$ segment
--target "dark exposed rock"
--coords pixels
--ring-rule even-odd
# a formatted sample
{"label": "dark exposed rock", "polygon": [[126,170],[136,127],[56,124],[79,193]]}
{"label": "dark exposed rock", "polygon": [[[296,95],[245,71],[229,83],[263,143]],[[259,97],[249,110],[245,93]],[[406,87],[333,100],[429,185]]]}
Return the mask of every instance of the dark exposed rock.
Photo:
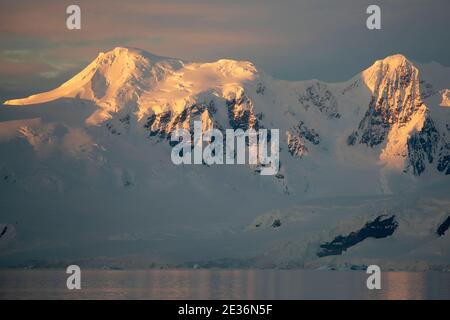
{"label": "dark exposed rock", "polygon": [[[357,134],[353,134],[347,141],[349,145],[355,144],[356,140],[353,138],[359,137],[359,143],[373,147],[383,143],[392,125],[396,125],[400,127],[404,126],[419,109],[424,106],[417,91],[418,85],[417,81],[418,76],[416,71],[411,64],[405,63],[396,70],[391,78],[382,76],[377,82],[366,112],[357,129]],[[380,65],[380,74],[385,74],[390,66]],[[397,96],[398,91],[402,93],[402,96]]]}
{"label": "dark exposed rock", "polygon": [[320,142],[320,137],[318,133],[313,129],[306,126],[303,121],[300,121],[298,125],[291,129],[288,133],[288,150],[292,156],[301,157],[307,153],[308,149],[305,144],[305,140],[308,141],[314,145],[318,145]]}
{"label": "dark exposed rock", "polygon": [[[178,141],[172,141],[171,139],[172,133],[178,128],[184,128],[190,132],[192,137],[194,133],[194,120],[199,120],[206,112],[209,119],[214,122],[214,128],[224,132],[223,128],[213,118],[213,116],[217,111],[214,100],[211,100],[207,103],[195,103],[190,106],[183,109],[182,111],[177,113],[169,111],[153,114],[148,117],[144,126],[149,132],[149,137],[157,137],[162,141],[163,139],[167,140],[170,146],[173,147],[181,141],[181,136]],[[180,156],[182,156],[182,149],[180,152]],[[193,150],[193,145],[191,147]]]}
{"label": "dark exposed rock", "polygon": [[442,172],[447,175],[450,174],[450,144],[446,143],[443,135],[440,134],[431,118],[427,116],[423,127],[420,132],[416,132],[408,138],[407,144],[408,148],[408,167],[412,168],[415,175],[420,175],[425,169],[427,165],[436,162],[436,167],[439,172]]}
{"label": "dark exposed rock", "polygon": [[347,144],[350,145],[355,145],[356,142],[358,138],[358,133],[359,132],[355,131],[347,138]]}
{"label": "dark exposed rock", "polygon": [[421,80],[420,83],[420,94],[422,99],[425,99],[437,93],[438,92],[434,90],[433,86],[429,83],[428,83],[423,80]]}
{"label": "dark exposed rock", "polygon": [[8,229],[8,226],[4,226],[4,227],[1,232],[0,234],[0,238],[4,236],[6,233]]}
{"label": "dark exposed rock", "polygon": [[293,135],[288,132],[288,140],[287,138],[288,146],[288,150],[289,152],[292,156],[301,158],[302,157],[308,152],[308,150],[304,142],[298,135]]}
{"label": "dark exposed rock", "polygon": [[439,155],[438,163],[437,167],[438,171],[445,173],[445,175],[449,175],[450,173],[450,144],[446,144],[442,146]]}
{"label": "dark exposed rock", "polygon": [[361,265],[352,265],[350,266],[350,270],[359,271],[366,271],[368,267],[368,266],[363,264]]}
{"label": "dark exposed rock", "polygon": [[266,88],[263,84],[259,82],[257,85],[256,92],[258,94],[264,95],[265,90]]}
{"label": "dark exposed rock", "polygon": [[145,123],[144,128],[148,128],[150,129],[155,121],[157,116],[155,115],[157,114],[153,114],[151,115],[147,118],[147,122]]}
{"label": "dark exposed rock", "polygon": [[277,228],[281,226],[281,222],[280,219],[275,219],[272,224],[273,229],[274,228]]}
{"label": "dark exposed rock", "polygon": [[303,121],[300,121],[299,125],[298,126],[298,131],[300,134],[300,136],[304,138],[310,142],[315,145],[318,145],[320,142],[320,137],[318,133],[313,129],[306,126]]}
{"label": "dark exposed rock", "polygon": [[165,112],[162,112],[158,114],[153,114],[147,118],[147,121],[143,127],[149,130],[149,135],[152,136],[158,136],[162,138],[166,138],[166,137],[170,136],[171,129],[169,126],[169,124],[172,118],[172,113],[169,111]]}
{"label": "dark exposed rock", "polygon": [[177,115],[176,122],[181,123],[185,122],[188,119],[189,113],[187,108],[182,111],[182,112]]}
{"label": "dark exposed rock", "polygon": [[111,123],[106,123],[106,127],[109,131],[111,134],[116,135],[121,135],[121,132],[116,129]]}
{"label": "dark exposed rock", "polygon": [[395,219],[395,215],[384,219],[385,215],[381,215],[373,221],[366,223],[364,227],[355,232],[352,232],[346,236],[338,235],[340,236],[335,237],[333,241],[320,245],[321,250],[317,254],[318,257],[323,257],[333,255],[340,255],[349,248],[359,243],[368,238],[384,238],[392,235],[398,226],[398,222]]}
{"label": "dark exposed rock", "polygon": [[443,236],[448,229],[449,229],[450,225],[450,216],[448,216],[444,221],[442,224],[440,224],[436,232],[438,235],[439,236]]}
{"label": "dark exposed rock", "polygon": [[[426,163],[432,164],[437,153],[437,149],[441,138],[439,133],[430,117],[426,116],[425,122],[421,131],[415,133],[409,137],[407,141],[409,165],[407,165],[413,169],[413,175],[419,175],[426,169]],[[447,168],[448,164],[445,163],[445,156],[438,159],[438,170],[443,171]]]}
{"label": "dark exposed rock", "polygon": [[414,135],[408,139],[408,145],[409,163],[410,167],[412,167],[414,176],[415,175],[420,175],[425,169],[425,161],[423,153],[419,151],[415,151],[420,149],[420,138],[417,137],[417,135]]}
{"label": "dark exposed rock", "polygon": [[279,173],[275,175],[275,178],[280,179],[284,179],[285,177],[283,174]]}
{"label": "dark exposed rock", "polygon": [[259,120],[255,115],[253,110],[253,106],[251,100],[244,94],[240,97],[235,99],[227,100],[226,105],[227,105],[229,124],[234,130],[239,129],[246,130],[250,128],[257,130],[259,130],[260,126]]}
{"label": "dark exposed rock", "polygon": [[390,109],[385,110],[379,107],[375,98],[372,99],[369,105],[369,108],[361,122],[358,129],[361,133],[360,143],[365,144],[371,147],[378,145],[384,141],[387,134],[390,128],[390,124],[396,121],[396,116],[392,114]]}
{"label": "dark exposed rock", "polygon": [[159,122],[164,125],[168,124],[171,119],[172,113],[169,111],[165,112],[164,112],[159,115]]}
{"label": "dark exposed rock", "polygon": [[315,83],[307,88],[303,94],[299,95],[298,101],[307,109],[311,104],[315,107],[321,112],[326,114],[330,118],[340,118],[341,116],[338,112],[337,108],[337,104],[336,100],[332,94],[328,89],[326,85],[319,83]]}
{"label": "dark exposed rock", "polygon": [[162,137],[170,137],[170,132],[178,126],[176,125],[185,124],[187,121],[191,124],[185,127],[191,127],[192,123],[190,123],[194,116],[199,116],[207,111],[210,116],[214,115],[217,111],[214,100],[212,100],[207,103],[196,103],[190,106],[185,108],[179,113],[174,113],[170,111],[162,112],[157,114],[153,114],[148,117],[146,122],[143,127],[150,130],[150,136],[154,136],[158,135]]}

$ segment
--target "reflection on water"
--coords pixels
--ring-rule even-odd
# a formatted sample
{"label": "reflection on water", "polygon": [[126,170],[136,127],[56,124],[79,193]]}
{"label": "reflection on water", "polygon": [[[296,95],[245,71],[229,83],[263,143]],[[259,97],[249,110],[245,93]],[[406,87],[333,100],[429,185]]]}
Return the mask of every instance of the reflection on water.
{"label": "reflection on water", "polygon": [[450,274],[434,272],[419,273],[407,272],[382,272],[382,290],[370,290],[366,288],[367,275],[363,272],[351,271],[282,270],[134,270],[124,271],[86,270],[82,271],[82,289],[71,291],[66,289],[67,276],[64,270],[0,270],[0,299],[450,299]]}
{"label": "reflection on water", "polygon": [[426,296],[425,278],[426,278],[425,274],[421,273],[392,272],[386,274],[386,284],[391,290],[385,292],[383,296],[384,299],[424,299]]}

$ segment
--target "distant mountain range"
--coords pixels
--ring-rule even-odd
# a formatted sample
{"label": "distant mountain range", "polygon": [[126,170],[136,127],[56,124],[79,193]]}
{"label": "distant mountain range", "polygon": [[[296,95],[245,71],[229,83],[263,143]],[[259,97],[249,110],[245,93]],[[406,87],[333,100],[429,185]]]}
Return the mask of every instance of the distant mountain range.
{"label": "distant mountain range", "polygon": [[[279,266],[304,267],[336,264],[347,265],[395,256],[396,266],[403,269],[422,261],[428,266],[432,262],[442,267],[450,253],[432,256],[450,245],[448,234],[435,235],[449,214],[450,137],[450,68],[434,63],[417,65],[398,53],[379,61],[343,83],[326,83],[318,80],[286,81],[272,78],[249,62],[224,59],[213,62],[199,63],[157,56],[138,49],[119,47],[101,54],[80,73],[54,90],[25,98],[5,101],[0,111],[0,190],[3,195],[1,221],[7,226],[2,247],[7,248],[0,261],[4,265],[16,265],[28,260],[91,259],[104,255],[144,257],[156,263],[187,266],[193,260],[196,264],[228,266]],[[276,176],[259,176],[259,166],[174,166],[170,160],[170,135],[177,127],[191,130],[195,119],[202,120],[204,129],[280,129],[280,170]],[[375,248],[380,243],[389,250]]]}

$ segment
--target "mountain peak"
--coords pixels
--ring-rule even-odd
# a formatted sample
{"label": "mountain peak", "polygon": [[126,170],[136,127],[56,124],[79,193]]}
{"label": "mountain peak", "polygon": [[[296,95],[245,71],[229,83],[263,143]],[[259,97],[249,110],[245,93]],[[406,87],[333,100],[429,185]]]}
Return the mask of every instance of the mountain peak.
{"label": "mountain peak", "polygon": [[418,70],[404,55],[400,54],[395,54],[380,60],[378,60],[371,66],[362,72],[361,76],[363,81],[373,94],[379,84],[388,79],[394,80],[395,79],[401,78],[406,80],[418,76]]}
{"label": "mountain peak", "polygon": [[175,60],[174,58],[166,57],[157,55],[144,50],[138,48],[122,46],[119,46],[106,52],[100,52],[98,56],[97,55],[97,60],[112,59],[129,59],[136,60],[134,59],[144,58],[149,60],[154,63],[163,60]]}
{"label": "mountain peak", "polygon": [[387,57],[382,60],[381,60],[384,64],[388,64],[391,66],[396,67],[407,64],[411,64],[411,63],[404,55],[400,54],[396,54],[388,56]]}
{"label": "mountain peak", "polygon": [[160,80],[164,75],[173,71],[179,68],[183,65],[183,61],[177,59],[159,56],[140,49],[129,47],[117,47],[109,51],[99,53],[97,57],[86,67],[76,75],[56,89],[21,99],[17,99],[5,101],[5,104],[14,105],[24,105],[44,103],[62,98],[78,98],[91,101],[97,104],[115,110],[122,108],[118,105],[123,105],[132,100],[135,99],[135,95],[139,93],[141,87],[148,87]]}

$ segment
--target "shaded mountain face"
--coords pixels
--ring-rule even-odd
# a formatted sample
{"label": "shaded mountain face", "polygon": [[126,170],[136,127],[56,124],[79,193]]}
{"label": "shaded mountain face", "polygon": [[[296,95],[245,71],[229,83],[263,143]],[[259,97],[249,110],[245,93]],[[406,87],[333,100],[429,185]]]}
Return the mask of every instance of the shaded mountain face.
{"label": "shaded mountain face", "polygon": [[[450,69],[439,65],[415,65],[399,54],[378,61],[351,79],[341,83],[326,83],[316,80],[293,82],[274,79],[249,62],[224,59],[213,62],[201,63],[157,56],[137,49],[120,47],[100,55],[81,72],[54,90],[21,99],[9,100],[0,109],[0,190],[5,196],[4,207],[8,212],[0,223],[27,223],[33,231],[22,235],[24,242],[46,243],[51,238],[62,246],[71,239],[138,239],[153,234],[157,239],[165,229],[171,235],[175,227],[178,233],[210,232],[217,234],[241,227],[266,210],[285,208],[304,200],[330,196],[397,195],[426,188],[431,184],[446,184],[450,173],[450,108],[445,104],[450,81]],[[192,132],[194,120],[201,120],[203,133],[209,129],[280,129],[280,170],[276,176],[260,177],[258,165],[208,166],[204,165],[176,166],[171,162],[171,134],[180,127]],[[77,220],[81,215],[84,220],[98,219],[87,227]],[[45,222],[57,220],[62,228],[53,228]],[[84,228],[82,232],[68,231],[73,225]],[[281,220],[275,229],[282,229],[287,225]],[[24,195],[30,200],[26,203],[18,200]],[[120,218],[124,211],[128,214],[126,221]],[[94,218],[89,212],[99,213]]]}

